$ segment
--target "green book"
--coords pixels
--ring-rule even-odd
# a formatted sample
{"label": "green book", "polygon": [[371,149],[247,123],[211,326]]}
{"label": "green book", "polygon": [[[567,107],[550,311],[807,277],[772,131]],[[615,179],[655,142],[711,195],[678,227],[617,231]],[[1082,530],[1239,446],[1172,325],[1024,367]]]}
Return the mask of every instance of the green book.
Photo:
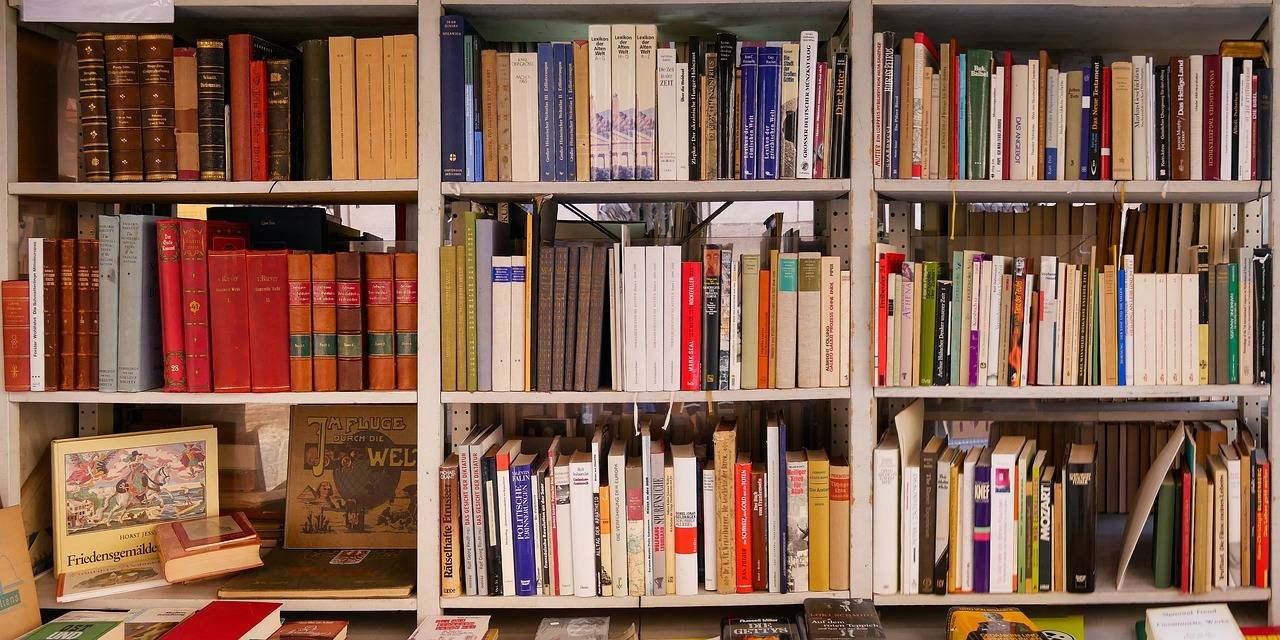
{"label": "green book", "polygon": [[1042,637],[1050,637],[1060,640],[1085,640],[1085,619],[1083,615],[1072,615],[1061,617],[1031,617],[1032,622],[1039,628]]}
{"label": "green book", "polygon": [[263,567],[239,574],[227,581],[218,591],[219,598],[360,598],[364,597],[405,598],[413,593],[416,565],[413,550],[317,550],[280,548],[266,554]]}
{"label": "green book", "polygon": [[962,385],[961,376],[961,349],[967,350],[968,329],[963,323],[963,314],[965,303],[964,253],[960,250],[953,250],[951,266],[952,296],[950,307],[950,328],[949,337],[951,344],[950,373],[949,380],[951,385]]}
{"label": "green book", "polygon": [[1172,586],[1172,570],[1175,518],[1175,483],[1171,474],[1167,474],[1161,484],[1157,494],[1155,509],[1154,540],[1152,561],[1153,581],[1155,588],[1168,588]]}
{"label": "green book", "polygon": [[55,621],[44,625],[25,636],[25,640],[124,640],[124,627],[122,622],[116,621],[90,622],[70,621]]}
{"label": "green book", "polygon": [[920,342],[918,346],[919,368],[919,385],[924,386],[932,386],[936,343],[936,325],[939,320],[936,316],[937,310],[937,284],[940,268],[939,262],[928,261],[922,264],[923,281],[921,295],[921,309],[916,312],[920,314]]}
{"label": "green book", "polygon": [[478,287],[476,267],[477,258],[476,231],[477,214],[473,211],[469,211],[464,214],[464,255],[466,267],[465,273],[466,337],[466,379],[465,390],[470,391],[478,391],[478,319],[477,315],[478,301]]}
{"label": "green book", "polygon": [[992,51],[983,49],[969,49],[966,53],[968,68],[966,72],[968,78],[965,132],[969,167],[968,179],[988,179],[988,166],[987,159]]}
{"label": "green book", "polygon": [[741,313],[741,373],[739,377],[742,389],[755,389],[758,385],[759,342],[760,266],[760,255],[750,253],[741,255],[741,270],[742,274],[740,295],[742,300]]}
{"label": "green book", "polygon": [[1227,384],[1238,384],[1240,379],[1239,372],[1239,347],[1240,335],[1239,322],[1240,318],[1239,291],[1239,264],[1232,262],[1227,265],[1228,287],[1226,330],[1227,334]]}

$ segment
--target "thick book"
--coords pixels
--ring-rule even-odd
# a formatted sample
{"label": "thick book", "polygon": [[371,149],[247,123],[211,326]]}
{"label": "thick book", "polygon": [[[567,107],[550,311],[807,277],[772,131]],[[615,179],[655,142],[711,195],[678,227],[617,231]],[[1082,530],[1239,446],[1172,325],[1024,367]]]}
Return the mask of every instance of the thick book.
{"label": "thick book", "polygon": [[832,548],[831,526],[830,462],[824,449],[806,450],[807,466],[807,498],[809,561],[808,566],[808,590],[816,592],[823,592],[830,589]]}
{"label": "thick book", "polygon": [[175,47],[173,52],[174,98],[174,130],[177,180],[198,180],[200,173],[199,157],[198,108],[198,75],[195,47]]}
{"label": "thick book", "polygon": [[[328,54],[329,92],[329,121],[330,175],[335,180],[357,179],[357,166],[356,63],[355,38],[348,36],[334,36],[329,38]],[[442,140],[453,131],[461,132],[463,127],[460,115],[455,127],[442,127]],[[465,165],[466,155],[463,150],[458,155]],[[442,163],[446,167],[453,167],[455,162]],[[457,95],[462,95],[462,88],[459,83]],[[446,107],[441,113],[451,113]],[[457,179],[463,178],[460,172]]]}
{"label": "thick book", "polygon": [[[303,155],[302,178],[309,180],[327,180],[330,176],[330,121],[329,114],[330,100],[328,39],[323,38],[304,40],[299,46],[301,52],[302,94],[301,99]],[[445,136],[443,127],[441,131]]]}
{"label": "thick book", "polygon": [[98,340],[99,326],[98,301],[99,287],[98,240],[81,238],[75,241],[76,251],[75,286],[75,390],[96,390],[98,386]]}
{"label": "thick book", "polygon": [[177,221],[179,237],[179,266],[182,291],[181,306],[183,341],[183,357],[185,365],[187,390],[195,392],[212,392],[212,376],[211,372],[207,252],[210,242],[206,221],[193,219],[181,219]]}
{"label": "thick book", "polygon": [[1064,533],[1066,544],[1066,591],[1076,593],[1088,593],[1094,591],[1096,518],[1095,501],[1095,470],[1097,454],[1097,443],[1080,444],[1071,445],[1066,462],[1065,477],[1065,501],[1066,525]]}
{"label": "thick book", "polygon": [[119,261],[120,221],[117,216],[103,215],[98,217],[98,247],[99,290],[98,309],[99,313],[98,352],[98,390],[105,392],[117,391],[117,348],[119,317]]}
{"label": "thick book", "polygon": [[316,254],[311,256],[312,354],[313,382],[315,391],[337,391],[337,330],[336,307],[336,262],[334,254]]}
{"label": "thick book", "polygon": [[[161,307],[157,276],[157,218],[146,215],[124,214],[119,216],[120,228],[119,305],[121,309],[130,309],[137,313],[136,320],[120,323],[117,341],[117,390],[124,392],[146,391],[161,386],[164,381],[164,366],[162,348]],[[52,275],[46,261],[46,278]],[[52,243],[46,241],[45,248],[47,253]]]}
{"label": "thick book", "polygon": [[636,48],[636,25],[614,24],[611,29],[610,54],[612,68],[610,153],[612,179],[617,180],[630,180],[635,178],[636,126]]}
{"label": "thick book", "polygon": [[248,333],[252,392],[277,392],[290,390],[289,357],[288,253],[283,250],[249,251],[246,256],[246,272],[248,292]]}
{"label": "thick book", "polygon": [[143,177],[143,140],[141,106],[141,84],[138,45],[138,36],[133,34],[109,34],[104,37],[107,84],[107,110],[110,134],[110,148],[111,180],[116,181],[141,181]]}
{"label": "thick book", "polygon": [[83,32],[76,35],[77,68],[78,72],[78,97],[80,136],[80,155],[84,181],[91,182],[107,181],[111,179],[109,119],[107,94],[108,88],[103,34],[99,32]]}
{"label": "thick book", "polygon": [[156,529],[156,543],[165,580],[174,583],[199,580],[263,566],[260,557],[261,540],[243,512],[234,512],[226,515],[160,524]]}
{"label": "thick book", "polygon": [[466,179],[466,168],[468,161],[466,140],[471,135],[465,126],[466,96],[464,86],[464,62],[470,53],[464,45],[464,38],[471,30],[464,17],[459,15],[442,15],[440,19],[440,50],[441,106],[440,115],[442,180],[459,181]]}
{"label": "thick book", "polygon": [[227,147],[226,128],[226,48],[223,39],[202,38],[196,41],[198,141],[200,180],[226,181],[226,151]]}
{"label": "thick book", "polygon": [[381,179],[386,177],[386,162],[388,149],[386,148],[387,106],[385,99],[383,50],[384,42],[382,37],[356,38],[355,45],[356,127],[357,177],[361,179]]}
{"label": "thick book", "polygon": [[366,373],[364,357],[365,324],[363,314],[363,279],[361,254],[356,252],[340,252],[335,255],[335,284],[336,354],[337,359],[336,372],[337,391],[360,391],[366,388]]}
{"label": "thick book", "polygon": [[821,340],[822,298],[821,255],[817,252],[802,252],[797,259],[797,283],[795,321],[796,336],[795,357],[795,386],[803,388],[813,388],[821,386],[822,355],[823,347]]}
{"label": "thick book", "polygon": [[266,91],[267,179],[272,180],[291,180],[300,175],[301,155],[300,132],[294,122],[295,114],[301,113],[295,101],[299,98],[293,91],[294,84],[292,62],[287,59],[271,59],[266,61]]}
{"label": "thick book", "polygon": [[[393,257],[394,267],[394,305],[395,377],[397,389],[410,390],[417,388],[417,370],[418,342],[417,321],[418,301],[417,252],[396,252]],[[518,274],[519,282],[524,283],[524,270],[522,265]],[[513,266],[513,283],[517,276]],[[523,370],[519,376],[523,380]]]}
{"label": "thick book", "polygon": [[366,345],[366,360],[368,388],[372,390],[395,390],[395,319],[394,296],[394,255],[386,253],[363,253],[364,262]]}
{"label": "thick book", "polygon": [[31,347],[29,318],[31,313],[30,293],[26,280],[7,280],[0,284],[0,302],[3,331],[5,338],[3,356],[5,368],[4,377],[5,390],[9,392],[30,391]]}
{"label": "thick book", "polygon": [[177,180],[176,142],[175,133],[174,53],[173,38],[172,34],[142,34],[137,37],[140,84],[140,111],[142,126],[142,144],[145,181]]}
{"label": "thick book", "polygon": [[[167,633],[164,637],[176,640],[241,640],[247,638],[265,638],[281,626],[280,612],[281,604],[272,602],[219,601],[215,600],[193,614]],[[257,575],[257,571],[244,575]]]}
{"label": "thick book", "polygon": [[182,392],[189,390],[186,371],[183,302],[181,275],[180,224],[177,219],[161,219],[156,222],[157,255],[165,387],[165,391]]}
{"label": "thick book", "polygon": [[779,141],[780,137],[779,102],[781,98],[781,75],[782,53],[780,47],[767,46],[759,48],[758,69],[758,135],[756,140],[758,144],[758,178],[763,179],[776,179],[780,177]]}
{"label": "thick book", "polygon": [[313,344],[312,329],[312,306],[311,255],[305,253],[289,252],[287,259],[288,283],[288,340],[290,391],[305,392],[313,390],[312,348]]}
{"label": "thick book", "polygon": [[[777,295],[776,350],[774,354],[774,368],[776,372],[776,388],[785,389],[796,387],[797,340],[799,319],[798,312],[798,260],[795,253],[781,254],[779,260],[778,291]],[[806,318],[807,322],[813,318]]]}
{"label": "thick book", "polygon": [[246,338],[250,334],[247,263],[247,252],[242,250],[208,251],[212,371],[213,392],[250,392],[250,345]]}
{"label": "thick book", "polygon": [[[297,55],[295,51],[277,45],[256,36],[245,34],[233,34],[227,37],[227,63],[226,72],[229,96],[231,171],[233,180],[266,180],[265,97],[265,64],[260,78],[262,82],[256,89],[261,94],[259,114],[255,117],[253,62],[263,63],[268,58],[293,58]],[[254,125],[261,123],[261,135],[255,135]]]}

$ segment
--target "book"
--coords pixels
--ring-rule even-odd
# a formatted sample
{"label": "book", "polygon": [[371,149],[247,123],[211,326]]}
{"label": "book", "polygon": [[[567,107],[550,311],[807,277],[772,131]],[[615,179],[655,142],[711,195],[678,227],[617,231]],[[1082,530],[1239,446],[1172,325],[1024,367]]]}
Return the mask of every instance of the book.
{"label": "book", "polygon": [[348,629],[348,623],[344,621],[292,621],[284,624],[266,640],[346,640]]}
{"label": "book", "polygon": [[243,250],[208,251],[211,342],[213,390],[217,392],[249,392],[251,388],[251,363],[250,346],[244,339],[250,335],[249,284],[247,268],[247,252]]}
{"label": "book", "polygon": [[6,391],[29,391],[31,386],[31,332],[29,318],[31,314],[30,291],[25,280],[7,280],[0,284],[0,305],[2,309],[3,328],[6,336],[12,336],[5,339],[4,354],[5,371],[4,380]]}
{"label": "book", "polygon": [[0,509],[0,561],[8,567],[11,574],[5,577],[4,584],[0,588],[6,601],[11,603],[0,611],[0,624],[9,633],[19,636],[40,626],[41,618],[27,540],[24,531],[22,506],[16,505]]}
{"label": "book", "polygon": [[168,523],[158,526],[156,530],[156,540],[164,579],[172,583],[192,581],[231,573],[262,566],[259,551],[261,540],[243,512],[235,512],[230,515]]}
{"label": "book", "polygon": [[490,616],[427,616],[418,626],[411,636],[409,640],[482,640],[487,634]]}
{"label": "book", "polygon": [[[326,550],[281,548],[272,551],[264,557],[264,567],[232,577],[219,590],[219,598],[357,598],[361,597],[404,598],[412,592],[414,582],[412,552],[400,550]],[[325,566],[323,574],[315,571],[316,566]]]}
{"label": "book", "polygon": [[281,626],[281,604],[268,602],[214,601],[187,618],[167,633],[165,637],[183,640],[207,639],[212,640],[254,640],[267,637]]}
{"label": "book", "polygon": [[164,586],[168,584],[162,573],[159,562],[154,560],[61,573],[58,575],[55,590],[56,602],[67,603],[93,598],[110,596]]}
{"label": "book", "polygon": [[124,625],[120,622],[89,622],[67,621],[54,621],[42,626],[24,637],[36,640],[55,640],[61,638],[75,638],[79,640],[124,640]]}

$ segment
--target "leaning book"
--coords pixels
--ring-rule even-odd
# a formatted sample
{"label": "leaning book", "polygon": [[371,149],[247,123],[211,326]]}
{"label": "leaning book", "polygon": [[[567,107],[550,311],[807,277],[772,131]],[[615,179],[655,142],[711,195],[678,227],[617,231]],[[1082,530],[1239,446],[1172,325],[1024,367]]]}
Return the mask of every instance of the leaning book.
{"label": "leaning book", "polygon": [[54,440],[51,449],[53,486],[55,567],[56,574],[122,567],[159,560],[154,531],[156,526],[167,522],[204,517],[219,512],[216,431],[211,425],[94,437]]}

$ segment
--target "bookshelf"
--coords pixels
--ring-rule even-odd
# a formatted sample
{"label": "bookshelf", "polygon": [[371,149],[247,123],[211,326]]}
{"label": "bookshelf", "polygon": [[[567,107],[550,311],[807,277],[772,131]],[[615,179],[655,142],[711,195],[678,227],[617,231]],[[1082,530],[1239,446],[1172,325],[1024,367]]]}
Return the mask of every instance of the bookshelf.
{"label": "bookshelf", "polygon": [[[813,594],[748,594],[597,598],[555,597],[439,597],[437,469],[443,457],[446,413],[484,404],[781,401],[829,400],[852,467],[850,591],[824,595],[871,597],[871,452],[877,439],[876,423],[906,398],[929,397],[946,416],[1006,409],[1015,415],[1042,414],[1041,406],[1070,406],[1052,419],[1147,419],[1145,415],[1263,416],[1273,437],[1280,413],[1275,386],[1222,385],[1167,387],[872,387],[871,354],[873,260],[879,201],[1236,202],[1267,198],[1274,212],[1253,231],[1280,239],[1279,201],[1269,181],[1228,182],[1002,181],[877,180],[864,156],[872,147],[872,73],[868,62],[873,32],[888,28],[958,35],[962,40],[1025,48],[1077,49],[1080,34],[1088,34],[1099,50],[1132,50],[1135,31],[1151,37],[1151,53],[1212,49],[1222,37],[1248,37],[1269,16],[1268,41],[1280,34],[1280,4],[1271,0],[642,0],[381,0],[353,5],[345,0],[175,0],[178,32],[249,30],[296,40],[298,34],[417,32],[418,38],[419,178],[411,180],[287,182],[77,183],[21,179],[18,145],[9,141],[0,155],[0,214],[8,240],[0,245],[2,276],[18,275],[19,200],[122,202],[416,204],[420,291],[418,390],[406,392],[231,394],[102,393],[94,392],[6,393],[0,397],[0,500],[17,503],[23,478],[50,439],[70,434],[75,421],[68,405],[185,404],[417,403],[420,456],[417,596],[405,599],[287,600],[287,610],[409,612],[418,618],[443,612],[519,609],[602,610],[769,606],[796,603]],[[851,387],[718,392],[441,392],[438,268],[442,210],[448,199],[526,199],[549,194],[564,202],[795,200],[846,203],[830,209],[828,231],[852,271]],[[588,23],[654,22],[668,40],[724,28],[747,38],[790,37],[804,28],[819,28],[824,38],[844,19],[850,24],[852,177],[826,180],[558,183],[461,183],[440,181],[439,18],[446,13],[462,13],[492,40],[544,40],[583,36]],[[1226,600],[1264,602],[1270,622],[1280,621],[1280,604],[1268,589],[1242,589],[1194,597],[1145,587],[1139,575],[1122,591],[1114,590],[1114,560],[1101,555],[1096,593],[1000,596],[876,596],[876,604],[899,606],[969,604],[1113,605]],[[18,0],[7,1],[0,26],[0,140],[18,141]],[[66,605],[54,604],[50,579],[39,583],[42,606],[121,608],[146,600],[150,606],[195,606],[214,598],[217,584],[179,586]],[[83,25],[37,26],[33,29],[67,38]],[[1271,554],[1280,557],[1280,539],[1273,536]],[[1273,110],[1272,132],[1280,126],[1280,111]],[[1273,297],[1272,316],[1280,318],[1280,302]],[[1273,465],[1273,486],[1280,480],[1280,465]],[[1044,25],[1044,29],[1018,30],[1024,24]],[[1273,144],[1273,167],[1280,154]],[[1280,371],[1280,354],[1271,368]]]}

